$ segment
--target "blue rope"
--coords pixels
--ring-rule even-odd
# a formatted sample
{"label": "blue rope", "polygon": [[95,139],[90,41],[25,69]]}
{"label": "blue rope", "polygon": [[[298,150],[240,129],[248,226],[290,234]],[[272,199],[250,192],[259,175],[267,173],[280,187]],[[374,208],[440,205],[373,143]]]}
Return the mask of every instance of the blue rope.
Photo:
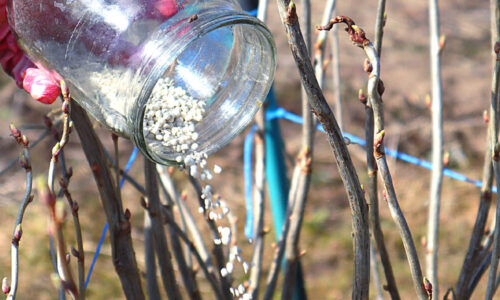
{"label": "blue rope", "polygon": [[[247,213],[246,218],[244,231],[246,236],[249,238],[253,238],[253,230],[254,216],[253,212],[252,187],[252,179],[251,181],[252,173],[252,158],[253,136],[258,128],[255,124],[251,129],[249,133],[246,137],[244,143],[244,168],[243,170],[244,174],[244,178],[250,178],[250,180],[245,180],[245,205]],[[248,213],[250,211],[253,213]]]}
{"label": "blue rope", "polygon": [[[90,265],[86,280],[84,284],[85,289],[87,288],[89,281],[101,249],[102,245],[104,242],[107,232],[109,226],[107,222],[106,222],[103,228],[100,239],[96,247],[96,248],[91,265]],[[134,147],[133,151],[130,156],[125,168],[124,173],[126,174],[130,169],[138,154],[138,148]],[[121,189],[123,185],[125,181],[126,180],[123,176],[120,182],[120,187]]]}
{"label": "blue rope", "polygon": [[[244,169],[245,191],[252,190],[252,181],[251,166],[246,166],[251,164],[252,151],[251,142],[249,142],[250,146],[247,147],[247,140],[252,140],[255,133],[254,126],[245,138],[244,157],[249,159],[244,159]],[[386,154],[402,161],[419,166],[432,171],[432,163],[428,161],[391,149],[385,148]],[[302,117],[289,112],[279,106],[277,108],[267,111],[266,116],[266,120],[283,119],[300,124],[303,122]],[[248,239],[253,239],[253,231],[247,231],[247,228],[253,228],[253,209],[252,196],[251,192],[245,194],[246,200],[246,215],[245,233]],[[483,183],[479,180],[474,180],[469,178],[462,174],[447,168],[443,169],[443,175],[458,181],[466,182],[474,185],[477,187],[481,187]],[[344,132],[343,135],[345,138],[349,139],[351,143],[358,144],[363,147],[366,147],[366,142],[361,138],[351,134]],[[317,130],[325,132],[320,123],[319,125],[318,123]],[[492,187],[493,193],[497,193],[496,187]]]}

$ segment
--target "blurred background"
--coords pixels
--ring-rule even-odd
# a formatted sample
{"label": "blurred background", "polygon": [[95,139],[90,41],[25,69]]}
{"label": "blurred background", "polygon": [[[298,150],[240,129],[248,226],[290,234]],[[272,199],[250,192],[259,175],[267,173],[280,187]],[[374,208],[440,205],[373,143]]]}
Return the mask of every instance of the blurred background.
{"label": "blurred background", "polygon": [[[473,179],[480,179],[486,140],[486,125],[483,120],[483,111],[488,109],[491,80],[491,61],[488,1],[440,0],[441,33],[446,35],[446,45],[442,53],[445,149],[451,155],[448,167]],[[425,96],[430,93],[428,15],[426,1],[388,1],[382,53],[381,76],[385,84],[384,100],[386,123],[386,146],[425,159],[430,160],[430,113]],[[307,252],[302,258],[307,293],[310,299],[350,299],[353,261],[351,233],[351,217],[345,192],[324,134],[317,132],[316,137],[312,179],[300,247]],[[479,189],[472,185],[445,177],[443,184],[439,254],[439,279],[442,292],[456,283],[470,236],[479,200]],[[47,224],[45,207],[36,199],[28,208],[23,223],[24,234],[20,244],[20,273],[19,298],[55,299],[57,292],[49,276],[53,271],[48,250]],[[33,142],[44,132],[43,115],[54,109],[59,109],[59,103],[48,106],[34,102],[24,91],[18,90],[13,80],[2,74],[0,98],[0,171],[19,155],[21,149],[10,136],[9,123],[14,122]],[[73,167],[74,173],[70,188],[74,199],[79,202],[87,269],[106,219],[90,171],[79,144],[77,134],[73,133],[65,150],[67,164]],[[423,237],[425,236],[430,176],[429,170],[390,158],[389,162],[400,203],[409,223],[422,263],[424,256]],[[345,132],[364,137],[364,106],[357,100],[358,89],[365,88],[367,77],[363,70],[364,52],[351,44],[341,25],[339,29],[341,88]],[[239,244],[248,260],[251,247],[243,235],[243,222],[245,214],[243,184],[243,133],[226,147],[211,157],[208,163],[221,165],[224,171],[213,179],[212,186],[227,201],[239,219]],[[300,83],[275,2],[270,1],[268,23],[277,44],[278,64],[274,86],[278,104],[293,113],[300,114]],[[10,276],[10,243],[16,214],[24,192],[25,172],[16,165],[0,175],[0,276]],[[414,292],[401,240],[384,201],[380,201],[381,222],[402,299],[414,299]],[[88,299],[123,299],[123,294],[111,260],[109,245],[106,240],[87,290]],[[377,1],[360,0],[343,1],[337,2],[337,14],[351,17],[373,39]],[[140,205],[140,194],[127,183],[123,187],[124,206],[132,211],[132,236],[140,269],[144,270],[142,223],[144,212]],[[288,169],[291,170],[300,147],[301,126],[282,120],[280,124],[285,142]],[[31,153],[34,175],[46,176],[54,140],[49,134]],[[361,183],[366,182],[365,153],[359,145],[349,145]],[[330,39],[327,45],[325,96],[333,104],[333,86]],[[175,175],[180,190],[188,192],[188,203],[196,213],[197,203],[192,190],[182,173],[177,171]],[[312,4],[312,26],[320,23],[325,0],[314,0]],[[274,232],[266,236],[264,271],[267,271],[273,252]],[[133,148],[131,141],[120,139],[121,162],[125,163]],[[129,173],[140,182],[144,182],[142,175],[142,159],[138,159]],[[96,124],[102,141],[110,152],[112,148],[111,135]],[[482,298],[487,280],[484,275],[472,298]],[[69,243],[74,244],[72,225],[68,218],[65,234]],[[273,231],[270,209],[266,214],[266,227]],[[318,32],[312,31],[313,44]],[[210,289],[201,284],[202,293]],[[298,0],[297,9],[300,16],[301,6]],[[242,274],[236,281],[245,281]]]}

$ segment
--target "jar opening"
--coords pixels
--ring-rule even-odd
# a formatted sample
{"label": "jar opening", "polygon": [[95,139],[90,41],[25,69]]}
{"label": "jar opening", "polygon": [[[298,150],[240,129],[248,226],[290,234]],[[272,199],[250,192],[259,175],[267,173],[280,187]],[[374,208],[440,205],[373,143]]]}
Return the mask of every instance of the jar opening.
{"label": "jar opening", "polygon": [[258,25],[242,22],[236,22],[215,27],[194,39],[186,47],[166,69],[155,85],[152,91],[143,114],[143,136],[150,157],[157,162],[169,164],[182,162],[182,157],[193,152],[209,155],[220,149],[228,143],[249,124],[265,98],[270,88],[275,69],[274,45],[267,29]]}

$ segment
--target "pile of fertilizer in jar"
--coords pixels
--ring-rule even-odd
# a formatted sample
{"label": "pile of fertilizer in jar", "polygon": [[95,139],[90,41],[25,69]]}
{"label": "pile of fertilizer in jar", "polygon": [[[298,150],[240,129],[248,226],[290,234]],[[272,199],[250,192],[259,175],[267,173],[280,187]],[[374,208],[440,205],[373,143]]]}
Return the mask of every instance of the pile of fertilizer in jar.
{"label": "pile of fertilizer in jar", "polygon": [[[202,180],[209,180],[213,178],[212,172],[206,168],[206,153],[202,151],[197,151],[199,146],[197,142],[199,135],[195,129],[196,124],[201,121],[205,113],[205,102],[194,98],[187,94],[185,90],[179,86],[175,86],[171,80],[164,78],[158,80],[153,90],[144,115],[144,135],[147,140],[159,142],[163,146],[173,152],[177,153],[175,159],[177,163],[182,164],[186,167],[191,175]],[[218,172],[220,168],[215,168],[214,172]]]}

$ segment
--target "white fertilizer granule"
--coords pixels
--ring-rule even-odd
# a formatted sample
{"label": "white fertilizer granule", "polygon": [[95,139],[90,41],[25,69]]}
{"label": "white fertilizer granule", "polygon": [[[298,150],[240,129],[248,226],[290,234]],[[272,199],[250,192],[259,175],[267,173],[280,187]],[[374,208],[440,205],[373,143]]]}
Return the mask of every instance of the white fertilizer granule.
{"label": "white fertilizer granule", "polygon": [[155,140],[162,143],[162,145],[179,154],[175,161],[180,163],[184,163],[188,166],[201,162],[201,160],[206,158],[206,155],[186,155],[196,151],[199,145],[194,142],[198,139],[198,134],[195,130],[195,124],[202,120],[205,110],[205,102],[200,100],[195,99],[188,95],[184,89],[174,86],[173,82],[168,79],[162,78],[157,83],[153,90],[145,111],[143,124],[144,128],[144,134],[147,139]]}
{"label": "white fertilizer granule", "polygon": [[[221,166],[215,165],[212,170],[207,166],[207,154],[199,149],[198,141],[199,136],[195,129],[197,123],[203,119],[205,112],[205,102],[191,97],[183,88],[174,85],[173,81],[163,78],[156,83],[146,107],[143,120],[144,136],[148,142],[160,145],[169,151],[176,153],[175,161],[192,176],[202,181],[213,180],[213,174],[220,174],[222,170]],[[213,244],[230,247],[230,256],[226,266],[219,270],[222,277],[230,276],[233,272],[235,260],[242,264],[244,272],[248,272],[249,267],[248,263],[242,261],[239,248],[231,245],[232,232],[229,227],[218,226],[218,237],[213,239]],[[230,210],[226,203],[213,194],[211,185],[207,184],[202,188],[202,197],[205,206],[199,208],[199,212],[207,215],[208,219],[215,222],[226,217]],[[244,286],[240,284],[237,288],[231,288],[231,292],[239,299],[251,299],[251,294],[247,293]]]}

